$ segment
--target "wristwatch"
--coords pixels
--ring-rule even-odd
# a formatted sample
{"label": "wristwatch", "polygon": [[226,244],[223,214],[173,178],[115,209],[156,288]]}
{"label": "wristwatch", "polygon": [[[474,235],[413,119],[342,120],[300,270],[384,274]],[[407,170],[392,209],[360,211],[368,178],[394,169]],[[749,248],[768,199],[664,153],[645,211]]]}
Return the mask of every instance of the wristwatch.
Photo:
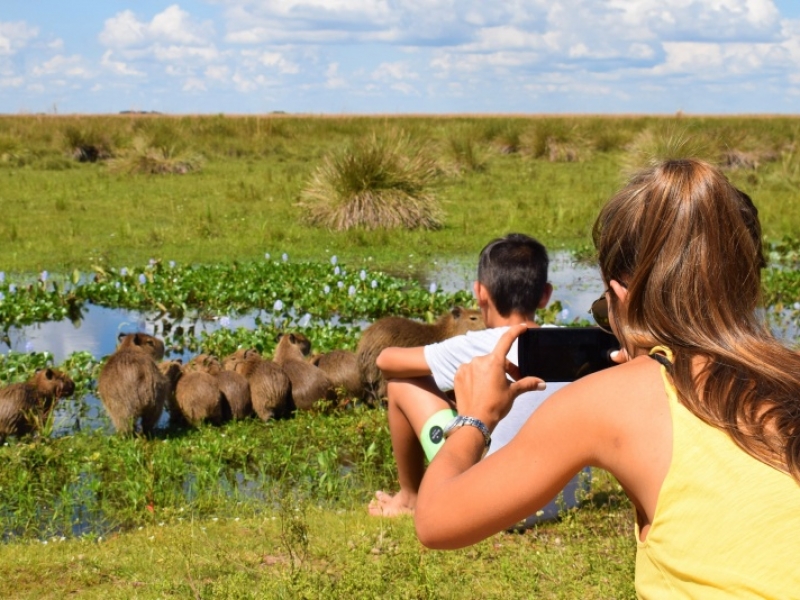
{"label": "wristwatch", "polygon": [[485,455],[491,444],[491,435],[487,426],[480,420],[473,417],[458,415],[444,428],[443,436],[445,440],[456,430],[464,426],[472,426],[477,428],[482,434],[484,438],[485,446],[483,454]]}

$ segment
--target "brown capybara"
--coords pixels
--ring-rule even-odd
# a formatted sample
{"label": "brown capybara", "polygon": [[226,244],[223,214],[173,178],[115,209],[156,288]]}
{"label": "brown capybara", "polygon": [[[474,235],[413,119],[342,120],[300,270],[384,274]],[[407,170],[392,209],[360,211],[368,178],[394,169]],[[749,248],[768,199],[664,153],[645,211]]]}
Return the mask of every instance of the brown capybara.
{"label": "brown capybara", "polygon": [[206,421],[214,425],[219,425],[224,421],[225,411],[223,407],[225,402],[215,377],[208,373],[200,371],[185,371],[178,381],[175,391],[175,398],[177,406],[186,422],[195,427]]}
{"label": "brown capybara", "polygon": [[125,350],[139,350],[144,352],[150,356],[156,361],[161,361],[165,353],[165,347],[163,341],[151,335],[143,333],[136,333],[128,334],[120,333],[118,337],[118,343],[116,351]]}
{"label": "brown capybara", "polygon": [[226,403],[223,407],[225,418],[242,419],[253,415],[253,409],[249,384],[246,378],[235,371],[223,369],[222,365],[217,357],[209,354],[201,354],[194,357],[187,365],[186,369],[192,371],[200,371],[208,373],[215,378]]}
{"label": "brown capybara", "polygon": [[474,330],[482,330],[486,328],[479,310],[456,306],[439,317],[436,322],[429,324],[402,317],[387,317],[380,319],[368,327],[362,334],[357,349],[358,363],[366,394],[376,402],[385,397],[385,383],[380,370],[376,365],[376,360],[381,351],[389,347],[414,347],[427,345]]}
{"label": "brown capybara", "polygon": [[143,434],[150,434],[160,418],[172,391],[170,379],[160,369],[157,363],[163,356],[163,342],[147,334],[137,333],[122,337],[116,351],[111,355],[102,368],[98,380],[98,392],[102,402],[108,413],[117,432],[123,434],[128,434],[133,432],[139,420]]}
{"label": "brown capybara", "polygon": [[224,359],[223,366],[225,370],[232,371],[241,375],[246,379],[249,385],[252,405],[253,410],[260,419],[266,421],[272,418],[285,418],[291,416],[294,410],[291,392],[291,383],[287,374],[274,362],[263,358],[255,349],[241,349]]}
{"label": "brown capybara", "polygon": [[306,361],[303,352],[307,338],[293,333],[281,334],[272,359],[285,371],[291,381],[292,398],[297,409],[306,410],[310,409],[320,400],[336,400],[336,394],[335,389],[330,379],[317,367]]}
{"label": "brown capybara", "polygon": [[175,396],[175,392],[178,382],[182,376],[184,367],[181,360],[165,360],[158,363],[158,367],[162,374],[166,376],[170,384],[170,390],[165,404],[170,416],[170,423],[173,424],[183,422],[183,417],[177,404]]}
{"label": "brown capybara", "polygon": [[4,442],[6,436],[11,435],[21,436],[33,431],[46,420],[58,399],[72,395],[75,388],[73,381],[65,374],[50,368],[44,368],[37,371],[27,382],[11,384],[0,390],[0,443]]}
{"label": "brown capybara", "polygon": [[351,351],[337,349],[330,352],[314,355],[308,361],[319,368],[331,381],[336,390],[343,390],[347,398],[363,398],[364,389],[356,353]]}

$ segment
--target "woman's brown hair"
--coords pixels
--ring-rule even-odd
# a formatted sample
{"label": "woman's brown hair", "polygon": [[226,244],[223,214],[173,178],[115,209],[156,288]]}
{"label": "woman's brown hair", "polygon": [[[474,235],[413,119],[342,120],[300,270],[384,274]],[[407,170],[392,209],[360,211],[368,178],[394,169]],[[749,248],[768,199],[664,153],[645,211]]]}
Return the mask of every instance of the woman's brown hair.
{"label": "woman's brown hair", "polygon": [[621,341],[630,353],[662,344],[671,348],[675,359],[670,372],[682,404],[705,422],[728,433],[738,446],[757,459],[789,474],[800,484],[800,355],[781,344],[770,332],[758,310],[761,300],[760,269],[765,265],[757,212],[749,197],[735,188],[718,169],[703,161],[690,159],[665,161],[634,176],[629,184],[607,202],[594,225],[593,237],[604,279],[621,281],[628,288],[626,307],[611,304]]}

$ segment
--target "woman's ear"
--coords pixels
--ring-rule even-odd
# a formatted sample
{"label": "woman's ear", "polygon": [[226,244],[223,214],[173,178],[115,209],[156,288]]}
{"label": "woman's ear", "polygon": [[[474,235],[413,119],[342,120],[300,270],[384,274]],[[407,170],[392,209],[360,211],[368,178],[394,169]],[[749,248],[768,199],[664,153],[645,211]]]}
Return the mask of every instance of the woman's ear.
{"label": "woman's ear", "polygon": [[609,288],[616,296],[621,303],[625,303],[627,298],[627,294],[628,292],[627,288],[617,281],[612,279],[609,283]]}

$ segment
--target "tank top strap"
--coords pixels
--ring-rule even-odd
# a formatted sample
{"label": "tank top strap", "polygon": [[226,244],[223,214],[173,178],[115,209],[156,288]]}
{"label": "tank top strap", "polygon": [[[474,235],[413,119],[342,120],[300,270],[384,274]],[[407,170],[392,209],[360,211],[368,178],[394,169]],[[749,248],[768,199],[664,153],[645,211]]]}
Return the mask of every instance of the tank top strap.
{"label": "tank top strap", "polygon": [[671,371],[673,365],[674,355],[671,349],[667,346],[657,345],[652,348],[649,353],[649,356],[658,362],[669,372]]}

